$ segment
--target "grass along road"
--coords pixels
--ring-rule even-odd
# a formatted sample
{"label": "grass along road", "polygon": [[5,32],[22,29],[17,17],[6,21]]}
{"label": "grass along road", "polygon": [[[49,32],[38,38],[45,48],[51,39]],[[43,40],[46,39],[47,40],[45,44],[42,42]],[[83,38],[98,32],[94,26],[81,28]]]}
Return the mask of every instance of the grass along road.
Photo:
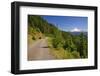
{"label": "grass along road", "polygon": [[48,60],[55,59],[55,58],[50,52],[50,48],[48,47],[47,38],[43,39],[40,39],[36,41],[30,46],[29,45],[28,52],[28,59],[29,61],[36,60]]}

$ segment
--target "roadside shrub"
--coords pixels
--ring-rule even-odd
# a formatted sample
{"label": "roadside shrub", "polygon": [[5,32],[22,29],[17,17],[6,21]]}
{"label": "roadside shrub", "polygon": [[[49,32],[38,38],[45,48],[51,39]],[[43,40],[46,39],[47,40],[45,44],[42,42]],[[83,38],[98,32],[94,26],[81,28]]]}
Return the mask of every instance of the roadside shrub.
{"label": "roadside shrub", "polygon": [[80,56],[79,52],[75,51],[72,52],[73,58],[80,58]]}
{"label": "roadside shrub", "polygon": [[54,48],[61,48],[63,45],[63,41],[61,39],[57,38],[53,38],[52,40],[52,44]]}
{"label": "roadside shrub", "polygon": [[34,36],[31,38],[34,40],[36,40]]}

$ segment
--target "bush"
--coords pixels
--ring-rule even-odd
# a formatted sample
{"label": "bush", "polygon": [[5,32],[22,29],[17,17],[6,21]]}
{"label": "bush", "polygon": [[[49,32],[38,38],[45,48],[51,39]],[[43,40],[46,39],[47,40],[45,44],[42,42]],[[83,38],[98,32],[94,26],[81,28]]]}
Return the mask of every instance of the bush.
{"label": "bush", "polygon": [[63,41],[61,39],[57,38],[53,38],[52,40],[52,44],[54,48],[61,48],[63,45]]}
{"label": "bush", "polygon": [[74,58],[80,58],[80,56],[79,52],[75,51],[73,51],[72,54]]}
{"label": "bush", "polygon": [[67,39],[63,44],[63,49],[66,50],[67,49],[68,51],[68,49],[70,45],[69,46]]}
{"label": "bush", "polygon": [[31,38],[34,40],[36,40],[34,36]]}
{"label": "bush", "polygon": [[72,51],[65,50],[62,48],[58,49],[52,49],[51,52],[57,59],[73,59],[80,58],[79,53],[76,51],[70,52]]}

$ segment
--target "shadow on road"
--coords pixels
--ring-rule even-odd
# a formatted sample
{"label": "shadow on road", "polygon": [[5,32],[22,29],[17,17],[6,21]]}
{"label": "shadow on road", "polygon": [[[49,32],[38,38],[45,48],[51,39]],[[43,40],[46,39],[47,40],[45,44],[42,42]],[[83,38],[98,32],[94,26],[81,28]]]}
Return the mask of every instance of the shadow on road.
{"label": "shadow on road", "polygon": [[43,46],[40,48],[50,48],[50,46]]}

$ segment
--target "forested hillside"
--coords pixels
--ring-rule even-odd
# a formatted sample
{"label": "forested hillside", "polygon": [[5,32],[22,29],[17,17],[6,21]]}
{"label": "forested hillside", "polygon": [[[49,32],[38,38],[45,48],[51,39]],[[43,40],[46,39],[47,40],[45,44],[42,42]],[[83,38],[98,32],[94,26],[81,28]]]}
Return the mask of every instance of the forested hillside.
{"label": "forested hillside", "polygon": [[83,33],[85,32],[80,32],[80,34],[76,35],[74,35],[69,32],[63,31],[58,28],[58,27],[51,23],[48,23],[44,18],[43,20],[42,16],[30,15],[28,15],[28,40],[29,44],[30,44],[36,40],[46,38],[48,39],[48,46],[51,50],[51,52],[56,58],[57,59],[67,59],[82,58],[87,58],[88,56],[88,49],[87,49],[88,47],[87,44],[88,46],[87,35]]}

